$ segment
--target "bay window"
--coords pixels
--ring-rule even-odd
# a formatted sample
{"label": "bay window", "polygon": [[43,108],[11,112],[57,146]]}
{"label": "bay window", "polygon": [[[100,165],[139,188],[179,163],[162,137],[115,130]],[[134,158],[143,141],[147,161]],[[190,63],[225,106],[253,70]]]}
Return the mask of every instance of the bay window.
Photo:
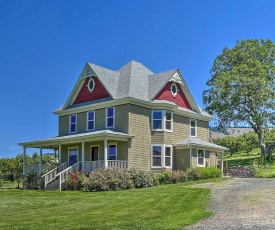
{"label": "bay window", "polygon": [[88,131],[95,130],[95,113],[94,111],[90,111],[88,112],[87,113],[87,129]]}
{"label": "bay window", "polygon": [[192,137],[196,137],[197,135],[197,120],[195,119],[190,119],[190,136]]}
{"label": "bay window", "polygon": [[110,108],[106,108],[106,128],[110,128],[112,129],[114,128],[115,112],[115,108],[113,107],[108,107]]}
{"label": "bay window", "polygon": [[164,110],[153,110],[152,113],[152,125],[151,129],[154,131],[172,131],[173,127],[173,112]]}
{"label": "bay window", "polygon": [[198,149],[197,158],[197,166],[204,167],[205,167],[205,150]]}

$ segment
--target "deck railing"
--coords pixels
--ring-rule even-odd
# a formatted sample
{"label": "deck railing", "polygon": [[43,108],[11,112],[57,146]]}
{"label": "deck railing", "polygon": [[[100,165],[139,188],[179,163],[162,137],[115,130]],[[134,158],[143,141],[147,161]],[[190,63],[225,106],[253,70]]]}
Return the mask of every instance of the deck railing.
{"label": "deck railing", "polygon": [[58,177],[59,175],[59,187],[61,191],[62,189],[62,185],[65,181],[69,174],[70,173],[74,172],[79,171],[80,167],[81,161],[78,162],[62,171],[62,172],[59,173],[55,176]]}
{"label": "deck railing", "polygon": [[60,164],[59,166],[43,175],[41,176],[44,177],[45,177],[45,188],[47,185],[48,184],[56,178],[58,174],[59,173],[66,169],[67,167],[67,162]]}
{"label": "deck railing", "polygon": [[[29,164],[31,165],[26,165],[26,174],[35,173],[39,173],[39,164]],[[43,169],[45,165],[46,164],[42,164],[42,171]]]}
{"label": "deck railing", "polygon": [[[104,161],[102,160],[98,160],[100,161],[84,161],[84,163],[82,169],[83,171],[88,172],[94,171],[96,169],[104,169]],[[127,161],[115,160],[108,160],[108,168],[126,169],[127,169],[128,165],[128,163]]]}

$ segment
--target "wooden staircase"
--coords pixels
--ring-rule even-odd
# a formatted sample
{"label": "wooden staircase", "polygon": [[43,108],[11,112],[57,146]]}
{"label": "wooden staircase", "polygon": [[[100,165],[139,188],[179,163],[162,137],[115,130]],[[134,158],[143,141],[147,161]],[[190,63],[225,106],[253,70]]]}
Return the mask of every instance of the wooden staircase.
{"label": "wooden staircase", "polygon": [[57,177],[53,180],[47,184],[47,185],[44,189],[44,191],[47,191],[60,190],[59,187],[60,181],[59,176]]}

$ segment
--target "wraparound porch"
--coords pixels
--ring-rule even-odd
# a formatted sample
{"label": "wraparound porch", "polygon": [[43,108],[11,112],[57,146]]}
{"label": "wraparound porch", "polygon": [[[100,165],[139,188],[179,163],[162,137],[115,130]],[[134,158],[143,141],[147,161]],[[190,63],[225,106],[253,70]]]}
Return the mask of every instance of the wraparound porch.
{"label": "wraparound porch", "polygon": [[[53,149],[58,157],[59,163],[67,163],[67,167],[80,162],[79,166],[83,171],[88,172],[98,168],[119,168],[124,169],[128,167],[128,143],[132,137],[129,135],[124,133],[107,130],[100,130],[102,131],[97,131],[79,134],[51,138],[29,142],[19,143],[19,145],[23,146],[23,173],[24,175],[32,169],[40,173],[43,169],[42,160],[42,149]],[[40,148],[40,155],[39,164],[35,166],[26,166],[26,156],[27,148]]]}

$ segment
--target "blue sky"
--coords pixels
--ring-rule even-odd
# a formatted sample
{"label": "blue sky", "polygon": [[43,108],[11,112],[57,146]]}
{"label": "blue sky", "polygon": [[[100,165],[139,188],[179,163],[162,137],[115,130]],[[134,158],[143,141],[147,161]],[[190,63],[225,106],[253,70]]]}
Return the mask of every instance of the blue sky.
{"label": "blue sky", "polygon": [[[175,68],[180,69],[197,103],[203,107],[202,100],[202,92],[206,87],[205,83],[210,77],[210,70],[216,56],[221,53],[225,46],[233,47],[237,39],[260,38],[275,40],[274,19],[275,1],[231,1],[213,1],[153,0],[109,1],[35,0],[2,0],[0,8],[0,103],[1,107],[0,118],[0,157],[11,157],[23,151],[16,143],[55,136],[58,130],[58,117],[51,113],[65,102],[82,69],[87,61],[115,70],[119,68],[131,60],[135,60],[142,63],[154,72],[159,72]],[[31,148],[27,153],[32,153]]]}

